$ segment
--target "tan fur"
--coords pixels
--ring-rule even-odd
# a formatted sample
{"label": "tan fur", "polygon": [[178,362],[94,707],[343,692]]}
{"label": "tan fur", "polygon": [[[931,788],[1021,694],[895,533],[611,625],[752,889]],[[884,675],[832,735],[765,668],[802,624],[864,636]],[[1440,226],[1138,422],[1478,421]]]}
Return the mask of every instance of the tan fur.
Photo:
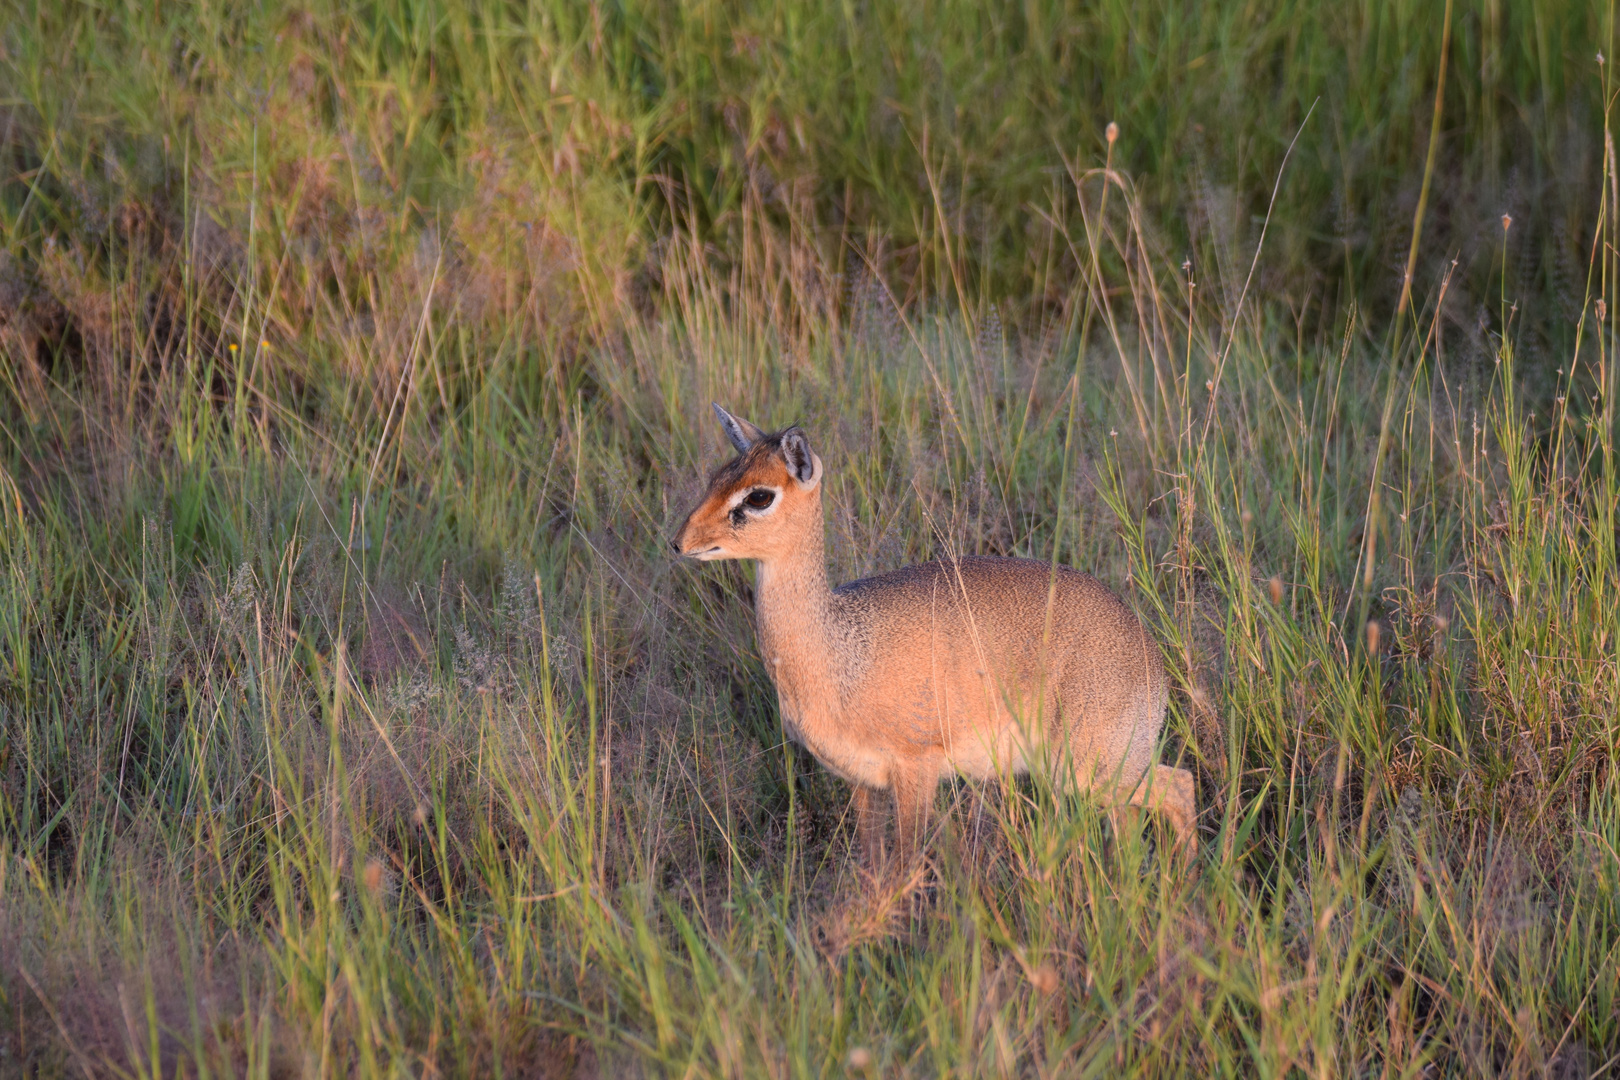
{"label": "tan fur", "polygon": [[[820,462],[797,427],[770,436],[714,407],[740,455],[713,475],[709,489],[671,543],[680,554],[700,559],[747,558],[758,561],[756,596],[760,648],[778,693],[785,732],[855,788],[854,810],[869,859],[881,857],[883,825],[875,803],[875,792],[888,790],[895,802],[899,851],[909,855],[918,847],[940,777],[951,771],[982,779],[1044,769],[1069,786],[1094,792],[1112,804],[1143,806],[1164,812],[1186,850],[1196,848],[1193,776],[1154,761],[1168,695],[1160,652],[1134,614],[1103,583],[1063,565],[1011,558],[965,558],[920,564],[829,589],[824,559]],[[764,489],[774,493],[770,507],[758,511],[738,501]]]}

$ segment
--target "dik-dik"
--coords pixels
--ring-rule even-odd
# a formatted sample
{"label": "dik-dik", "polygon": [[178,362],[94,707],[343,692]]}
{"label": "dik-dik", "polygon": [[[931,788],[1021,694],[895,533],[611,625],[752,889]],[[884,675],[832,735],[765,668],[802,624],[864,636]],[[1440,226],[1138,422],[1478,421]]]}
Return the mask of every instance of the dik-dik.
{"label": "dik-dik", "polygon": [[952,770],[976,779],[1047,769],[1065,786],[1093,792],[1107,802],[1162,810],[1185,851],[1196,847],[1193,775],[1154,761],[1167,701],[1166,676],[1157,646],[1125,603],[1095,578],[1065,566],[1014,558],[968,557],[923,563],[829,588],[824,557],[821,461],[798,426],[771,435],[713,406],[737,457],[716,471],[702,500],[671,542],[678,554],[700,560],[751,559],[757,561],[756,596],[759,646],[778,695],[785,733],[852,786],[862,845],[873,864],[882,859],[884,827],[874,802],[886,790],[895,802],[898,853],[908,857],[918,850],[940,777]]}

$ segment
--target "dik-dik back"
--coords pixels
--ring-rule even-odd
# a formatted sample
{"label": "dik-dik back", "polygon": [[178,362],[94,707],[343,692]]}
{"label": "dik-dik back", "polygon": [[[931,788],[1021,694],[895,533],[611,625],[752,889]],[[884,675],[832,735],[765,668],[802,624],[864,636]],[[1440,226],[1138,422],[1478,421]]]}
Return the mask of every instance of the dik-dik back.
{"label": "dik-dik back", "polygon": [[1094,578],[1062,565],[1010,558],[961,558],[907,567],[830,589],[826,581],[820,482],[823,465],[797,427],[770,435],[714,406],[738,457],[712,475],[708,491],[671,543],[679,553],[698,559],[749,558],[757,561],[756,600],[761,651],[777,690],[786,733],[855,787],[855,805],[870,856],[881,853],[881,826],[873,810],[873,793],[888,790],[896,802],[902,851],[915,848],[941,775],[952,770],[979,778],[1044,769],[1069,785],[1094,791],[1107,800],[1165,810],[1183,847],[1195,845],[1192,775],[1154,763],[1166,702],[1166,682],[1158,648],[1119,598]]}
{"label": "dik-dik back", "polygon": [[1063,768],[1066,744],[1075,760],[1125,767],[1133,780],[1145,773],[1156,741],[1166,695],[1160,654],[1132,613],[1100,581],[1066,567],[1020,559],[971,557],[907,567],[834,589],[834,608],[843,623],[868,628],[869,639],[852,694],[893,742],[925,748],[938,742],[946,765],[975,778],[1042,767]]}

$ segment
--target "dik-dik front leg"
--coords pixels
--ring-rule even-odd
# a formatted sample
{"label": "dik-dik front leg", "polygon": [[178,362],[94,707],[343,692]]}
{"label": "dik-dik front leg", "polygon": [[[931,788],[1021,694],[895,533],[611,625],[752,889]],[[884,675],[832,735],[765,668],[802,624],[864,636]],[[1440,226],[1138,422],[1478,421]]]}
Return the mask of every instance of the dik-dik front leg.
{"label": "dik-dik front leg", "polygon": [[884,852],[884,819],[879,790],[855,784],[852,801],[852,807],[860,849],[868,869],[875,872],[882,866]]}
{"label": "dik-dik front leg", "polygon": [[938,785],[938,773],[918,763],[907,767],[894,767],[890,775],[890,788],[895,807],[896,825],[896,852],[901,866],[909,865],[921,850]]}

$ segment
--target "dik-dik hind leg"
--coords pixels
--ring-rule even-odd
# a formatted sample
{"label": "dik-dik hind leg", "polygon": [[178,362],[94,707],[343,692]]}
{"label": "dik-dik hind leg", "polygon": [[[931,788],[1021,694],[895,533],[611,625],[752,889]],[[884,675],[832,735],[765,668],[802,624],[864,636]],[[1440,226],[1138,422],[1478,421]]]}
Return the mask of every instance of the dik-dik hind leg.
{"label": "dik-dik hind leg", "polygon": [[1197,848],[1195,791],[1196,785],[1192,772],[1156,764],[1130,797],[1129,804],[1149,810],[1158,811],[1168,818],[1176,833],[1176,848],[1190,856],[1196,853]]}
{"label": "dik-dik hind leg", "polygon": [[884,821],[879,791],[857,784],[853,791],[852,806],[860,849],[864,860],[869,870],[875,871],[882,865],[884,853]]}

